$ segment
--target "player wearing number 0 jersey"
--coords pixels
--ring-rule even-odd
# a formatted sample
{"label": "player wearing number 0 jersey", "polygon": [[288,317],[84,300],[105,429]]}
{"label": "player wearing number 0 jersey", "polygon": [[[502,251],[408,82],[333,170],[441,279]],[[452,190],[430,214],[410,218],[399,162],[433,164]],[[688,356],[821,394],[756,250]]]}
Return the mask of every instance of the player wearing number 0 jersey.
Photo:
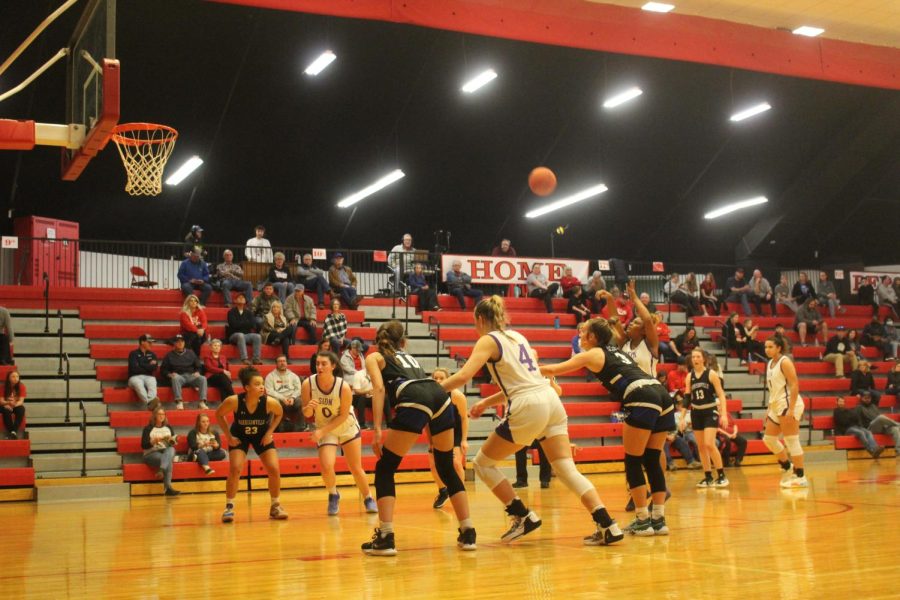
{"label": "player wearing number 0 jersey", "polygon": [[[222,522],[229,523],[234,520],[234,502],[240,477],[245,465],[248,451],[251,447],[255,450],[268,474],[268,486],[271,498],[270,518],[280,520],[287,519],[288,515],[280,505],[280,475],[277,451],[274,444],[273,435],[283,416],[281,404],[277,400],[266,397],[263,377],[255,368],[245,367],[238,373],[245,392],[227,397],[216,411],[216,421],[225,433],[229,447],[230,468],[226,486],[226,507],[222,517]],[[233,413],[233,424],[229,427],[225,418],[228,413]]]}
{"label": "player wearing number 0 jersey", "polygon": [[[804,488],[809,485],[805,476],[803,450],[799,440],[799,424],[804,408],[803,400],[799,395],[799,384],[795,368],[792,362],[784,353],[787,343],[782,337],[776,335],[765,341],[765,353],[770,360],[767,364],[768,407],[763,441],[778,459],[782,469],[781,488]],[[779,434],[784,436],[784,445],[779,439]]]}
{"label": "player wearing number 0 jersey", "polygon": [[[691,352],[692,370],[686,381],[685,394],[691,406],[691,421],[693,429],[697,436],[698,448],[705,476],[696,486],[702,488],[727,487],[729,483],[724,472],[721,454],[716,443],[716,436],[720,423],[723,428],[728,428],[728,420],[725,395],[718,374],[709,369],[707,355],[703,350],[696,348]],[[710,462],[717,472],[717,479],[713,480]]]}
{"label": "player wearing number 0 jersey", "polygon": [[498,295],[479,301],[474,311],[475,327],[480,336],[469,359],[458,373],[445,380],[441,384],[445,390],[454,390],[469,381],[485,365],[502,392],[480,401],[471,408],[470,415],[475,419],[486,409],[505,400],[509,403],[506,417],[490,435],[474,459],[475,472],[501,502],[512,519],[511,527],[500,537],[503,542],[510,542],[540,527],[542,520],[522,502],[497,466],[498,462],[538,440],[560,481],[576,494],[591,513],[596,526],[595,532],[584,538],[585,545],[606,545],[622,540],[623,534],[604,506],[594,486],[576,468],[572,457],[567,428],[567,416],[558,395],[540,372],[533,351],[523,335],[505,328],[507,321],[503,301]]}
{"label": "player wearing number 0 jersey", "polygon": [[[380,525],[376,528],[371,541],[361,545],[366,554],[380,556],[392,556],[396,554],[393,527],[394,508],[396,503],[394,476],[402,459],[427,426],[431,436],[435,467],[446,487],[459,522],[458,548],[473,551],[476,547],[476,533],[469,516],[468,500],[463,483],[453,466],[454,410],[448,393],[435,381],[428,376],[413,356],[404,351],[405,342],[403,325],[395,319],[380,326],[376,335],[377,350],[366,357],[366,368],[373,386],[372,402],[374,430],[373,449],[378,459],[375,472],[375,482]],[[382,424],[385,396],[389,400],[395,412],[391,425],[391,432],[382,445]]]}

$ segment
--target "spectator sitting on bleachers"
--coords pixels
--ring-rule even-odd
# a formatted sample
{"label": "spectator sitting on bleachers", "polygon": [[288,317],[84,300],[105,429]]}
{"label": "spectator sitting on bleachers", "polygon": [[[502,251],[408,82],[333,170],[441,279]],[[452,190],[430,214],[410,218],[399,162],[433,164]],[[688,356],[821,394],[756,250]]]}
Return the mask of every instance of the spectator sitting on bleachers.
{"label": "spectator sitting on bleachers", "polygon": [[692,271],[685,276],[683,283],[683,288],[686,293],[696,304],[699,314],[707,315],[707,313],[700,298],[700,289],[696,279],[696,276]]}
{"label": "spectator sitting on bleachers", "polygon": [[570,291],[568,298],[567,312],[576,315],[576,323],[588,321],[591,317],[591,310],[585,305],[583,295],[582,289],[580,285],[575,285]]}
{"label": "spectator sitting on bleachers", "polygon": [[166,496],[177,496],[180,492],[172,488],[173,465],[175,461],[175,445],[178,439],[166,418],[165,411],[161,406],[157,406],[151,414],[149,424],[142,430],[141,445],[143,452],[143,462],[151,468],[156,470],[156,478],[162,480]]}
{"label": "spectator sitting on bleachers", "polygon": [[887,381],[885,390],[885,394],[900,396],[900,362],[895,362],[891,368],[887,375]]}
{"label": "spectator sitting on bleachers", "polygon": [[820,329],[822,334],[822,340],[828,339],[828,325],[822,318],[818,310],[818,303],[815,297],[808,299],[798,310],[795,316],[795,330],[798,332],[801,345],[805,347],[807,334],[811,333],[815,342],[818,343],[818,334]]}
{"label": "spectator sitting on bleachers", "polygon": [[230,249],[226,249],[223,253],[223,258],[224,262],[216,266],[216,274],[223,297],[226,308],[232,307],[232,290],[243,294],[248,303],[253,302],[253,296],[252,292],[253,286],[251,282],[243,279],[244,275],[243,270],[241,266],[233,262],[233,253]]}
{"label": "spectator sitting on bleachers", "polygon": [[549,283],[547,277],[541,273],[542,263],[535,263],[532,268],[531,272],[526,279],[526,286],[529,297],[541,299],[545,306],[547,313],[553,313],[552,300],[559,288],[559,284],[555,282]]}
{"label": "spectator sitting on bleachers", "polygon": [[[651,318],[657,330],[658,345],[661,362],[677,362],[679,358],[673,347],[674,343],[671,339],[671,331],[669,326],[663,319],[661,314],[657,312],[651,312]],[[646,294],[641,294],[641,301]]]}
{"label": "spectator sitting on bleachers", "polygon": [[617,318],[622,327],[626,327],[633,317],[633,311],[634,305],[631,300],[621,293],[620,287],[614,286],[611,291],[610,298],[613,301],[607,303],[607,310],[611,318]]}
{"label": "spectator sitting on bleachers", "polygon": [[860,395],[860,402],[855,409],[859,418],[860,425],[867,428],[872,434],[883,434],[890,435],[893,439],[895,443],[895,451],[900,455],[900,427],[898,427],[898,423],[881,414],[878,408],[878,399],[873,399],[871,392],[865,392]]}
{"label": "spectator sitting on bleachers", "polygon": [[781,304],[785,305],[795,314],[799,308],[799,307],[796,301],[792,296],[791,289],[786,275],[781,275],[779,285],[775,286],[774,291],[776,305]]}
{"label": "spectator sitting on bleachers", "polygon": [[725,342],[726,349],[731,349],[735,350],[741,364],[746,364],[747,348],[747,335],[743,325],[739,320],[738,313],[734,312],[729,315],[725,324],[722,328],[722,335]]}
{"label": "spectator sitting on bleachers", "polygon": [[204,413],[198,413],[194,428],[188,433],[187,440],[189,449],[188,460],[197,462],[207,475],[213,475],[216,471],[208,465],[212,461],[221,461],[227,459],[227,453],[222,447],[219,433],[216,429],[210,427],[210,417]]}
{"label": "spectator sitting on bleachers", "polygon": [[200,225],[193,225],[191,229],[184,238],[185,246],[183,254],[186,259],[194,249],[199,251],[202,258],[206,260],[208,254],[204,247],[204,243],[202,239],[203,229]]}
{"label": "spectator sitting on bleachers", "polygon": [[317,323],[316,319],[317,315],[315,305],[311,297],[305,296],[305,288],[304,284],[297,283],[294,289],[293,295],[289,297],[284,307],[284,313],[289,322],[295,329],[302,328],[306,331],[308,338],[308,344],[315,344],[317,341]]}
{"label": "spectator sitting on bleachers", "polygon": [[844,361],[850,362],[851,371],[855,371],[858,366],[858,358],[855,351],[846,341],[847,335],[843,326],[837,326],[835,335],[830,338],[827,343],[823,360],[835,364],[835,377],[844,378]]}
{"label": "spectator sitting on bleachers", "polygon": [[816,291],[810,282],[806,272],[800,272],[799,275],[798,280],[794,285],[792,289],[791,295],[793,299],[798,305],[798,307],[802,307],[808,300],[816,298]]}
{"label": "spectator sitting on bleachers", "polygon": [[717,284],[714,276],[712,272],[708,272],[705,276],[704,280],[700,285],[700,289],[699,293],[700,301],[704,308],[706,316],[720,314],[719,298],[716,296]]}
{"label": "spectator sitting on bleachers", "polygon": [[426,310],[437,311],[441,310],[438,301],[436,292],[429,284],[425,276],[422,263],[416,261],[412,273],[407,274],[407,284],[409,288],[409,292],[417,295],[419,310],[422,311]]}
{"label": "spectator sitting on bleachers", "polygon": [[753,273],[750,282],[751,292],[750,299],[756,307],[758,315],[763,316],[762,305],[763,302],[770,304],[772,315],[776,313],[776,300],[771,286],[767,279],[763,277],[761,271],[757,269]]}
{"label": "spectator sitting on bleachers", "polygon": [[[722,457],[723,464],[726,468],[732,464],[736,467],[740,467],[746,452],[748,443],[746,439],[739,434],[737,425],[732,417],[729,421],[729,429],[724,429],[720,426],[717,431],[717,438],[716,443]],[[733,462],[731,457],[733,449],[735,452]]]}
{"label": "spectator sitting on bleachers", "polygon": [[306,289],[317,294],[318,302],[318,308],[324,308],[324,294],[331,291],[327,278],[329,273],[314,266],[313,261],[313,257],[311,253],[305,253],[302,258],[302,262],[297,265],[297,281],[305,286]]}
{"label": "spectator sitting on bleachers", "polygon": [[[340,253],[336,253],[333,257],[333,263],[329,271],[329,284],[332,290],[332,293],[337,292],[341,299],[351,310],[355,310],[358,305],[357,293],[356,289],[357,281],[356,277],[349,266],[344,266],[344,256]],[[335,299],[333,294],[332,300]]]}
{"label": "spectator sitting on bleachers", "polygon": [[699,341],[697,337],[696,329],[692,326],[687,326],[683,333],[679,334],[671,345],[674,353],[680,360],[680,357],[689,355],[691,351],[699,345]]}
{"label": "spectator sitting on bleachers", "polygon": [[280,401],[285,416],[279,425],[279,430],[285,432],[306,430],[306,425],[301,406],[301,381],[298,375],[288,369],[288,362],[286,354],[276,358],[276,367],[265,378],[265,385],[266,395]]}
{"label": "spectator sitting on bleachers", "polygon": [[[234,394],[234,392],[227,358],[221,355],[222,343],[219,339],[215,339],[210,342],[210,354],[204,358],[204,369],[205,375],[208,381],[208,386],[219,390],[220,396],[222,400]],[[201,402],[200,408],[203,409],[209,408],[205,404]]]}
{"label": "spectator sitting on bleachers", "polygon": [[864,346],[877,348],[882,354],[885,359],[891,356],[893,351],[893,347],[886,339],[886,329],[879,319],[876,311],[869,323],[863,329],[861,343]]}
{"label": "spectator sitting on bleachers", "polygon": [[[885,344],[885,358],[895,360],[898,358],[898,347],[900,347],[900,331],[895,327],[894,322],[891,318],[886,318],[885,320],[883,329],[884,333],[883,339]],[[890,350],[888,353],[888,347]]]}
{"label": "spectator sitting on bleachers", "polygon": [[13,348],[15,336],[10,313],[5,307],[0,306],[0,365],[4,366],[13,365]]}
{"label": "spectator sitting on bleachers", "polygon": [[671,442],[682,456],[687,464],[687,468],[693,470],[702,469],[702,464],[699,458],[698,444],[690,423],[690,411],[685,411],[683,407],[683,400],[677,399],[674,412],[676,423],[676,427],[675,436]]}
{"label": "spectator sitting on bleachers", "polygon": [[898,296],[893,286],[893,279],[889,276],[884,276],[879,283],[875,290],[876,297],[880,306],[887,306],[891,311],[893,318],[900,318],[900,314],[898,314],[898,308],[900,308],[898,304]]}
{"label": "spectator sitting on bleachers", "polygon": [[685,383],[689,373],[687,358],[683,360],[679,360],[675,370],[669,371],[666,378],[666,387],[671,397],[677,402],[683,402],[684,397]]}
{"label": "spectator sitting on bleachers", "polygon": [[900,298],[900,276],[895,276],[893,280],[893,288],[896,295]]}
{"label": "spectator sitting on bleachers", "polygon": [[674,272],[664,286],[664,293],[668,298],[668,302],[674,304],[681,306],[685,309],[686,313],[689,318],[703,314],[699,301],[699,297],[690,294],[685,284],[680,281],[680,276]]}
{"label": "spectator sitting on bleachers", "polygon": [[834,319],[839,308],[842,312],[846,311],[840,307],[840,301],[837,295],[836,289],[833,282],[829,281],[827,271],[820,271],[817,293],[817,297],[819,304],[828,308],[829,316]]}
{"label": "spectator sitting on bleachers", "polygon": [[758,340],[759,328],[750,318],[746,318],[743,324],[746,335],[746,340],[747,360],[751,362],[755,358],[766,361],[764,350],[764,344]]}
{"label": "spectator sitting on bleachers", "polygon": [[875,440],[871,431],[861,425],[859,412],[845,407],[845,400],[843,396],[837,396],[836,401],[837,405],[833,412],[834,430],[834,435],[852,435],[860,441],[873,458],[877,458],[885,450]]}
{"label": "spectator sitting on bleachers", "polygon": [[749,301],[750,295],[752,291],[750,286],[745,279],[745,273],[743,268],[737,268],[734,275],[726,280],[725,288],[726,302],[740,302],[742,306],[745,316],[751,316],[751,311]]}
{"label": "spectator sitting on bleachers", "polygon": [[247,342],[251,342],[253,354],[252,364],[262,364],[261,357],[261,337],[256,331],[258,327],[256,319],[252,312],[246,308],[246,298],[240,294],[235,300],[236,306],[230,309],[227,316],[226,336],[230,343],[237,346],[241,361],[246,365],[251,365],[247,352]]}
{"label": "spectator sitting on bleachers", "polygon": [[358,339],[353,339],[349,344],[349,348],[342,353],[340,360],[340,365],[344,380],[350,385],[353,396],[352,403],[359,424],[362,429],[367,429],[366,420],[366,406],[370,404],[373,393],[373,387],[365,367],[365,360],[363,342]]}
{"label": "spectator sitting on bleachers", "polygon": [[342,350],[348,327],[348,322],[346,317],[341,311],[341,304],[339,300],[333,299],[331,303],[331,312],[325,317],[323,329],[323,339],[329,339],[332,353],[339,354]]}
{"label": "spectator sitting on bleachers", "polygon": [[151,410],[155,409],[160,401],[157,395],[157,385],[156,372],[159,365],[157,356],[151,349],[151,345],[155,340],[148,334],[143,334],[138,339],[138,348],[130,352],[128,358],[128,385],[145,405]]}
{"label": "spectator sitting on bleachers", "polygon": [[857,300],[859,305],[872,307],[876,316],[878,312],[878,306],[875,295],[875,284],[867,277],[860,281],[857,290]]}
{"label": "spectator sitting on bleachers", "polygon": [[271,245],[269,240],[265,239],[265,228],[262,224],[255,227],[255,237],[248,240],[245,246],[245,256],[248,261],[260,263],[272,263],[273,259]]}
{"label": "spectator sitting on bleachers", "polygon": [[[640,299],[650,313],[653,314],[659,313],[657,307],[651,299],[650,296],[647,292],[642,292],[639,296]],[[637,316],[636,311],[633,311],[634,316]]]}
{"label": "spectator sitting on bleachers", "polygon": [[274,260],[269,270],[266,282],[272,284],[280,301],[283,305],[288,297],[293,293],[294,285],[289,268],[285,266],[285,255],[279,251],[274,254]]}
{"label": "spectator sitting on bleachers", "polygon": [[559,283],[562,290],[562,296],[566,298],[570,297],[572,290],[576,287],[581,288],[582,283],[578,278],[574,277],[572,267],[566,266],[564,269],[564,274]]}
{"label": "spectator sitting on bleachers", "polygon": [[[723,388],[725,388],[725,380],[724,373],[721,367],[718,362],[716,355],[711,353],[705,352],[705,356],[707,357],[709,369],[714,372],[719,376],[720,382]],[[730,397],[727,393],[725,397]]]}
{"label": "spectator sitting on bleachers", "polygon": [[270,345],[280,345],[284,356],[288,358],[290,347],[294,342],[295,329],[289,322],[283,313],[283,307],[281,303],[277,301],[271,304],[270,312],[265,317],[261,332],[261,336],[265,344]]}
{"label": "spectator sitting on bleachers", "polygon": [[492,256],[515,257],[517,256],[515,249],[511,245],[511,241],[505,238],[501,240],[500,245],[493,247],[491,254]]}
{"label": "spectator sitting on bleachers", "polygon": [[780,337],[785,345],[783,354],[790,357],[792,354],[792,345],[790,340],[786,336],[786,331],[784,325],[780,323],[775,325],[774,332],[774,336]]}
{"label": "spectator sitting on bleachers", "polygon": [[576,333],[573,337],[571,341],[571,345],[572,355],[573,356],[582,352],[582,349],[580,343],[580,337],[582,332],[587,325],[583,322],[576,324]]}
{"label": "spectator sitting on bleachers", "polygon": [[202,344],[206,342],[208,338],[208,322],[205,310],[200,306],[200,302],[195,295],[188,295],[184,300],[180,316],[180,333],[184,338],[188,347],[192,350],[199,356]]}
{"label": "spectator sitting on bleachers", "polygon": [[448,293],[456,298],[462,310],[465,310],[465,297],[472,297],[473,301],[476,305],[480,302],[483,296],[484,292],[477,288],[472,287],[471,275],[461,270],[462,264],[460,260],[453,260],[450,271],[446,275],[446,284]]}
{"label": "spectator sitting on bleachers", "polygon": [[405,280],[408,273],[412,272],[415,259],[416,248],[413,247],[413,239],[411,234],[407,233],[402,236],[401,243],[394,246],[388,255],[388,263],[389,267],[393,273],[393,279],[395,291],[400,289],[400,282]]}
{"label": "spectator sitting on bleachers", "polygon": [[174,337],[174,349],[165,355],[161,365],[161,376],[170,379],[177,410],[184,409],[182,394],[183,386],[193,387],[198,390],[201,406],[207,402],[207,379],[200,373],[202,364],[198,356],[191,349],[186,349],[184,335],[179,334]]}
{"label": "spectator sitting on bleachers", "polygon": [[177,274],[183,296],[187,296],[198,290],[200,291],[200,303],[205,306],[212,291],[212,288],[209,282],[210,277],[207,263],[202,260],[199,251],[192,251],[188,257],[181,262]]}
{"label": "spectator sitting on bleachers", "polygon": [[16,370],[12,370],[7,373],[0,402],[0,412],[9,439],[17,440],[25,417],[25,408],[24,404],[27,393],[25,385],[20,380],[20,374]]}
{"label": "spectator sitting on bleachers", "polygon": [[271,311],[271,307],[274,303],[279,301],[274,292],[274,287],[270,282],[263,285],[262,292],[254,298],[252,305],[252,310],[256,320],[257,330],[261,331],[264,323],[265,317]]}
{"label": "spectator sitting on bleachers", "polygon": [[583,286],[585,298],[593,314],[600,314],[607,302],[606,284],[601,272],[597,269],[592,275],[588,282]]}
{"label": "spectator sitting on bleachers", "polygon": [[866,360],[860,360],[856,369],[851,372],[850,379],[850,391],[851,395],[861,395],[865,393],[870,393],[876,406],[879,403],[882,393],[876,389],[875,381],[871,371],[871,364]]}

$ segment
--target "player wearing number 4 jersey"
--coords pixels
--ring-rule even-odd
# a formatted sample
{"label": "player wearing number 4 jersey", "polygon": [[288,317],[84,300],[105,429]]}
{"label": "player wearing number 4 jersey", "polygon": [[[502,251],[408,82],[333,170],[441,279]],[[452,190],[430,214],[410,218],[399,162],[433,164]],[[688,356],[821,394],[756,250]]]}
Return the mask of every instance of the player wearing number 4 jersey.
{"label": "player wearing number 4 jersey", "polygon": [[[270,518],[280,520],[287,519],[288,515],[280,505],[280,475],[277,451],[274,444],[273,435],[283,416],[281,404],[277,400],[266,397],[264,380],[260,373],[252,367],[244,367],[238,374],[245,391],[238,395],[229,396],[216,411],[216,421],[225,433],[229,447],[230,468],[226,486],[226,507],[222,517],[222,522],[229,523],[234,520],[234,502],[240,477],[247,459],[247,453],[252,446],[268,474],[268,487],[271,497]],[[229,429],[225,417],[229,413],[233,413],[233,423]]]}
{"label": "player wearing number 4 jersey", "polygon": [[534,354],[527,340],[520,333],[504,328],[507,321],[502,299],[496,296],[478,302],[474,313],[475,327],[480,336],[469,359],[458,373],[443,381],[441,385],[446,390],[453,390],[467,383],[485,365],[502,392],[475,404],[469,414],[475,419],[487,408],[506,399],[509,403],[506,417],[490,435],[474,459],[475,472],[501,502],[512,519],[511,527],[500,537],[503,542],[510,542],[540,527],[540,518],[524,504],[497,466],[498,462],[538,440],[560,481],[580,498],[583,505],[590,511],[596,526],[595,532],[584,538],[585,545],[607,545],[621,540],[624,535],[603,504],[596,489],[576,468],[572,457],[567,428],[567,416],[558,395],[539,371]]}
{"label": "player wearing number 4 jersey", "polygon": [[[700,349],[694,349],[691,354],[692,370],[686,381],[684,393],[691,405],[691,422],[694,432],[698,434],[698,448],[706,477],[696,485],[701,488],[726,487],[730,484],[725,476],[721,455],[716,444],[716,436],[720,423],[722,428],[728,428],[728,420],[725,395],[717,373],[708,368],[706,353]],[[710,462],[717,472],[717,479],[713,480]]]}
{"label": "player wearing number 4 jersey", "polygon": [[[799,395],[799,384],[795,368],[791,360],[783,354],[787,343],[782,337],[776,335],[765,341],[765,353],[770,360],[767,365],[768,406],[763,442],[776,456],[782,468],[781,488],[804,488],[809,485],[805,476],[803,451],[799,439],[799,424],[804,408],[803,400]],[[781,433],[784,438],[784,444],[778,439]]]}
{"label": "player wearing number 4 jersey", "polygon": [[[463,550],[476,550],[476,533],[470,518],[467,495],[462,481],[453,466],[454,424],[454,409],[449,394],[435,381],[428,376],[413,356],[404,351],[405,342],[403,325],[397,321],[391,321],[380,326],[376,335],[377,350],[366,357],[366,368],[373,386],[372,404],[374,429],[373,450],[378,459],[375,472],[375,483],[380,524],[370,541],[361,545],[366,554],[380,556],[392,556],[396,554],[393,526],[394,509],[396,500],[394,476],[404,455],[408,452],[427,426],[431,436],[435,468],[443,481],[459,522],[458,547]],[[382,445],[382,422],[386,395],[396,413],[390,425],[392,431]]]}

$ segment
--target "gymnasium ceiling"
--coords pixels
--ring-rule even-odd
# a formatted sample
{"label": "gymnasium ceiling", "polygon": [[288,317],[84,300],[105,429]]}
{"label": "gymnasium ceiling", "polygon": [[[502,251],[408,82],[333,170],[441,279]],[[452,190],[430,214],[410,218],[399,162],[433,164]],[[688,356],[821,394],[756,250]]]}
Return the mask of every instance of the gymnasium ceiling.
{"label": "gymnasium ceiling", "polygon": [[[181,132],[171,165],[198,153],[207,163],[185,182],[155,198],[133,198],[123,193],[124,172],[112,146],[95,159],[77,183],[58,182],[58,153],[51,149],[0,153],[0,204],[18,214],[38,214],[80,221],[85,239],[180,240],[191,224],[203,224],[209,241],[231,243],[251,237],[253,223],[265,223],[274,244],[388,249],[408,230],[422,247],[431,247],[435,229],[451,230],[453,251],[487,252],[500,237],[511,237],[520,254],[547,255],[551,231],[558,225],[571,225],[555,242],[557,255],[731,263],[738,247],[752,246],[754,260],[810,265],[817,260],[859,260],[870,264],[897,262],[897,233],[900,229],[900,93],[892,90],[781,76],[724,67],[537,44],[399,24],[181,0],[119,2],[117,55],[123,66],[123,121],[153,121],[172,125]],[[526,189],[526,173],[542,163],[557,172],[560,196],[602,181],[611,189],[598,199],[532,221],[523,214],[541,202]],[[63,72],[56,67],[21,94],[0,104],[0,117],[60,122]],[[57,2],[19,2],[10,18],[0,19],[0,56],[6,56]],[[0,90],[20,81],[63,45],[75,19],[63,19],[0,80]],[[399,166],[407,177],[361,204],[352,219],[335,202]],[[764,194],[770,203],[714,221],[703,221],[704,212],[728,201]],[[458,90],[467,77],[486,65],[497,69],[500,77],[477,93],[467,97]],[[600,109],[600,100],[626,85],[640,85],[644,95],[612,112]],[[303,76],[302,69],[326,47],[339,57],[318,79]],[[765,99],[774,109],[739,125],[728,121],[732,111]],[[722,8],[729,2],[693,2]]]}

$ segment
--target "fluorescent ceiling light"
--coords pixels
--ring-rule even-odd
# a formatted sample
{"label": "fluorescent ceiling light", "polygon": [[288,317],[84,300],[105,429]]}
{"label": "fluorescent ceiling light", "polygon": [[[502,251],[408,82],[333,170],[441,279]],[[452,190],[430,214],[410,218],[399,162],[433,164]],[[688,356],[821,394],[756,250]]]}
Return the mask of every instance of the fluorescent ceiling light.
{"label": "fluorescent ceiling light", "polygon": [[648,2],[642,6],[642,10],[654,12],[665,13],[672,11],[676,7],[673,5],[664,3],[654,2]]}
{"label": "fluorescent ceiling light", "polygon": [[823,33],[825,30],[821,28],[809,26],[802,26],[797,28],[792,31],[793,34],[805,36],[810,37],[815,37]]}
{"label": "fluorescent ceiling light", "polygon": [[612,97],[603,102],[603,108],[614,108],[639,96],[643,93],[641,89],[637,87],[632,87],[627,90]]}
{"label": "fluorescent ceiling light", "polygon": [[709,212],[704,215],[704,219],[714,219],[738,210],[768,202],[767,198],[763,196],[757,197],[742,201],[735,202]]}
{"label": "fluorescent ceiling light", "polygon": [[543,207],[528,212],[525,216],[528,218],[534,218],[573,204],[596,196],[608,190],[607,186],[602,183],[570,196],[551,203]]}
{"label": "fluorescent ceiling light", "polygon": [[324,52],[306,68],[304,72],[308,75],[315,76],[322,72],[322,71],[336,59],[336,55],[332,51],[328,50]]}
{"label": "fluorescent ceiling light", "polygon": [[377,192],[405,176],[402,170],[397,169],[383,177],[374,183],[344,199],[339,202],[338,206],[342,208],[348,207]]}
{"label": "fluorescent ceiling light", "polygon": [[771,105],[765,102],[759,104],[734,114],[730,117],[730,121],[734,122],[738,122],[746,119],[771,109]]}
{"label": "fluorescent ceiling light", "polygon": [[166,185],[177,185],[201,165],[203,164],[203,160],[195,155],[190,158],[166,180]]}
{"label": "fluorescent ceiling light", "polygon": [[497,73],[492,69],[487,69],[463,85],[461,89],[464,93],[472,93],[479,89],[497,77]]}

